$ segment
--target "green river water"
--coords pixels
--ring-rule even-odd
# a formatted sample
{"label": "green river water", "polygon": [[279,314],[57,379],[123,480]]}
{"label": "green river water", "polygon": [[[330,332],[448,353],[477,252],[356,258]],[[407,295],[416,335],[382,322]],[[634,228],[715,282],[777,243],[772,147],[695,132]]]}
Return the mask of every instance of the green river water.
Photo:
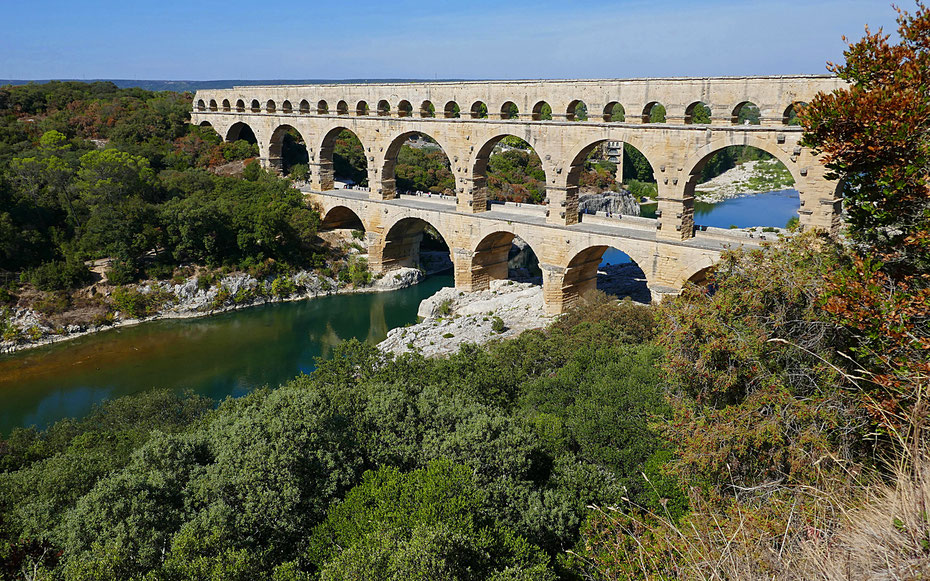
{"label": "green river water", "polygon": [[440,275],[409,288],[391,292],[337,295],[296,302],[270,304],[201,318],[161,320],[111,330],[15,354],[0,356],[0,434],[8,434],[13,427],[35,425],[41,428],[61,418],[82,416],[97,402],[158,387],[193,391],[216,399],[242,395],[257,387],[279,384],[299,374],[313,371],[316,357],[326,357],[339,342],[353,337],[374,343],[384,340],[389,329],[416,322],[419,303],[443,287],[452,285],[452,275]]}

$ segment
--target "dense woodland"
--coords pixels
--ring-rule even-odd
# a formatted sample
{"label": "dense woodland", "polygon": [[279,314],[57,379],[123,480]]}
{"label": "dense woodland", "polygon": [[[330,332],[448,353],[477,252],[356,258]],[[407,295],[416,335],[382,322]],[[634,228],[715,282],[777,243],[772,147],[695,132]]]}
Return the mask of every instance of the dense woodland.
{"label": "dense woodland", "polygon": [[[45,430],[19,429],[0,442],[0,575],[4,579],[327,579],[450,580],[797,579],[926,578],[930,573],[926,407],[930,359],[930,142],[930,96],[930,10],[920,6],[915,15],[901,14],[898,45],[871,33],[845,51],[846,62],[831,69],[852,86],[815,99],[801,114],[806,144],[823,153],[830,169],[846,178],[847,231],[840,239],[821,232],[800,233],[756,250],[728,252],[712,273],[710,287],[692,287],[656,308],[616,302],[595,294],[547,328],[443,358],[386,355],[369,345],[347,342],[309,376],[222,402],[159,391],[107,402],[86,418],[61,421]],[[36,215],[43,199],[69,229],[35,229],[65,263],[92,231],[94,195],[78,197],[102,153],[65,124],[32,132],[8,118],[4,135],[23,131],[4,156],[75,163],[75,190],[25,189],[7,177],[5,194]],[[168,196],[170,176],[213,183],[189,156],[186,169],[131,161],[137,143],[118,153],[120,169],[147,188],[138,196],[90,189],[129,207],[185,203],[196,194]],[[211,158],[225,147],[191,133],[164,136],[160,146],[186,139]],[[128,97],[127,110],[146,112],[150,102],[174,103],[175,96]],[[259,173],[251,183],[287,198],[289,189]],[[40,220],[18,206],[6,205],[5,220]]]}

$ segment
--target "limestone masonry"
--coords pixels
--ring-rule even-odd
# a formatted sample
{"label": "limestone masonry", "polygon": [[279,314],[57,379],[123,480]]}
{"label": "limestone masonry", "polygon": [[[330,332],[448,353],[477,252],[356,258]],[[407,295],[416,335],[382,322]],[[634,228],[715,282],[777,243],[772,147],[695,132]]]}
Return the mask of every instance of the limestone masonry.
{"label": "limestone masonry", "polygon": [[[800,225],[835,231],[840,225],[839,183],[825,179],[825,169],[811,150],[800,146],[802,128],[787,124],[795,111],[819,92],[829,92],[846,85],[830,76],[747,77],[608,80],[507,81],[241,87],[196,92],[192,123],[212,125],[226,140],[235,140],[246,126],[256,135],[264,167],[280,167],[283,136],[291,128],[299,132],[307,146],[311,175],[309,198],[324,211],[324,226],[365,228],[375,272],[415,263],[417,245],[427,222],[440,232],[452,251],[457,289],[484,289],[490,280],[507,277],[506,253],[515,234],[528,242],[541,262],[545,302],[550,313],[559,313],[595,284],[597,263],[610,245],[628,254],[642,268],[655,295],[676,291],[688,280],[699,280],[724,247],[759,242],[740,234],[696,228],[693,220],[694,189],[704,163],[717,151],[731,145],[751,145],[772,154],[789,169],[800,194]],[[626,142],[636,147],[652,165],[658,184],[658,219],[630,218],[610,219],[578,213],[578,181],[589,152],[607,142]],[[547,207],[489,206],[485,187],[487,163],[494,146],[508,134],[527,141],[539,156],[546,174]],[[435,139],[449,158],[456,183],[455,201],[397,197],[393,170],[401,145],[417,132]],[[367,160],[370,187],[365,191],[333,190],[333,143],[343,128],[353,131],[361,141]],[[751,104],[760,108],[760,125],[736,125],[741,109]],[[691,111],[701,102],[711,110],[711,124],[692,124]],[[666,123],[648,123],[651,110],[660,103],[666,110]],[[573,114],[579,101],[587,105],[588,121],[576,121]],[[552,120],[539,120],[544,103],[552,109]],[[478,118],[485,107],[489,118]],[[624,122],[609,121],[620,114]]]}

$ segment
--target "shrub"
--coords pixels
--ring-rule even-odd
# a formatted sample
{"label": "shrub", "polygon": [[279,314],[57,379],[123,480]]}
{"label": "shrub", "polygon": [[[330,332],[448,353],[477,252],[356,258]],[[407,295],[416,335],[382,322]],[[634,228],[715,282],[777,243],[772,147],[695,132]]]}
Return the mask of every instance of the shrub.
{"label": "shrub", "polygon": [[492,330],[496,333],[503,333],[507,328],[503,320],[499,316],[495,316],[492,320]]}
{"label": "shrub", "polygon": [[78,260],[70,260],[68,261],[54,261],[45,263],[34,269],[22,275],[22,279],[29,282],[40,290],[46,291],[65,290],[77,287],[90,282],[92,275],[84,263]]}
{"label": "shrub", "polygon": [[284,276],[279,276],[272,282],[271,289],[271,293],[275,296],[281,298],[285,298],[293,294],[296,289],[296,285],[290,277]]}
{"label": "shrub", "polygon": [[124,314],[128,315],[133,318],[140,318],[148,315],[149,305],[148,297],[137,289],[130,287],[119,286],[111,293],[111,300],[114,308]]}
{"label": "shrub", "polygon": [[441,316],[447,316],[451,314],[452,310],[452,303],[453,303],[452,299],[447,299],[442,301],[437,308],[437,313]]}
{"label": "shrub", "polygon": [[46,315],[51,315],[63,313],[70,305],[70,296],[64,291],[45,293],[33,304],[33,308],[37,311]]}

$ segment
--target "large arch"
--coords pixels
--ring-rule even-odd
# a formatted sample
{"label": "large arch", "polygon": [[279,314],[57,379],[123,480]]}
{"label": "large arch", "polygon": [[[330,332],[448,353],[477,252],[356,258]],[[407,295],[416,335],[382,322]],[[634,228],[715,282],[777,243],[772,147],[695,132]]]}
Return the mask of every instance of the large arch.
{"label": "large arch", "polygon": [[[435,143],[445,158],[445,166],[449,172],[449,176],[440,178],[435,171],[431,177],[437,179],[441,179],[447,182],[452,181],[448,184],[448,189],[455,190],[454,175],[451,170],[451,158],[447,152],[452,150],[434,137],[419,131],[406,131],[395,136],[391,141],[384,154],[383,165],[380,171],[381,180],[382,196],[389,198],[398,191],[398,177],[395,172],[398,164],[398,158],[402,148],[408,141],[422,137]],[[418,157],[433,157],[429,152],[425,154],[412,154]],[[438,186],[437,194],[446,189]],[[399,179],[406,179],[404,176]],[[414,187],[416,189],[423,189]]]}
{"label": "large arch", "polygon": [[441,254],[445,252],[448,256],[448,262],[452,262],[450,247],[447,242],[450,238],[449,233],[443,232],[438,220],[434,223],[420,217],[396,217],[401,218],[384,226],[384,234],[379,243],[369,246],[369,263],[373,272],[382,273],[404,267],[423,268],[421,257],[421,244],[425,246],[424,250],[430,250]]}
{"label": "large arch", "polygon": [[364,223],[358,214],[353,210],[346,206],[338,205],[329,209],[322,217],[319,230],[323,231],[340,230],[345,229],[366,231]]}
{"label": "large arch", "polygon": [[227,130],[225,137],[225,141],[230,142],[234,142],[239,140],[243,140],[256,145],[258,142],[255,132],[248,124],[240,121],[233,124]]}
{"label": "large arch", "polygon": [[[630,298],[638,302],[651,303],[651,293],[646,275],[635,259],[626,251],[615,246],[601,245],[591,245],[577,252],[568,263],[561,286],[563,308],[567,308],[596,289],[619,298]],[[615,249],[628,260],[620,264],[609,264],[605,257],[611,249]]]}
{"label": "large arch", "polygon": [[[367,160],[364,150],[364,144],[355,132],[343,126],[338,126],[331,129],[325,134],[318,147],[319,177],[320,188],[325,191],[334,188],[336,179],[340,178],[347,183],[351,181],[359,185],[365,185],[367,181]],[[358,147],[353,147],[349,144],[345,146],[346,151],[338,152],[340,140],[346,139],[345,133],[350,134],[359,143]],[[355,165],[364,166],[358,171],[352,171]]]}
{"label": "large arch", "polygon": [[[456,272],[457,286],[471,291],[487,289],[491,280],[501,280],[513,278],[512,274],[517,274],[516,278],[525,279],[538,279],[541,274],[538,257],[531,244],[511,231],[496,230],[485,235],[472,250],[471,259],[468,264],[459,265]],[[514,264],[515,268],[526,269],[525,273],[512,273],[511,264],[518,261],[520,265]]]}
{"label": "large arch", "polygon": [[528,147],[527,168],[531,164],[539,163],[540,179],[534,179],[533,185],[534,189],[527,188],[527,192],[514,192],[521,195],[510,196],[504,195],[503,199],[514,198],[514,201],[532,201],[538,203],[544,199],[547,177],[545,166],[542,162],[543,156],[533,145],[526,142],[521,138],[505,131],[501,131],[491,136],[487,137],[483,144],[475,151],[471,164],[471,176],[474,199],[480,202],[490,199],[489,182],[489,176],[492,156],[497,145],[506,138],[512,138],[524,143]]}
{"label": "large arch", "polygon": [[[628,183],[631,193],[638,198],[643,196],[652,197],[657,194],[657,187],[649,187],[655,178],[657,166],[650,158],[649,150],[645,146],[640,136],[632,132],[625,135],[619,141],[623,143],[621,155],[623,156],[622,166],[624,175],[619,176],[619,180],[624,183]],[[610,139],[599,139],[587,143],[573,152],[571,157],[566,178],[566,208],[577,208],[577,201],[581,184],[581,176],[586,170],[586,164],[591,154],[605,143],[616,140]]]}
{"label": "large arch", "polygon": [[285,175],[289,174],[295,165],[308,163],[309,157],[305,139],[298,129],[288,124],[282,124],[276,128],[272,134],[269,144],[269,165]]}
{"label": "large arch", "polygon": [[[754,148],[767,153],[778,162],[790,175],[794,183],[794,189],[798,189],[803,177],[799,169],[786,152],[770,141],[747,135],[742,137],[738,143],[732,143],[725,139],[719,139],[707,144],[686,160],[683,166],[687,171],[683,194],[685,206],[684,212],[693,213],[694,208],[695,192],[704,174],[704,167],[715,155],[730,147]],[[768,226],[783,227],[785,220],[777,223],[744,224],[744,227],[755,226],[764,227]],[[711,226],[726,227],[728,225],[710,223]],[[803,206],[803,195],[799,202]],[[841,187],[838,181],[836,187]],[[777,214],[772,213],[772,219]]]}

